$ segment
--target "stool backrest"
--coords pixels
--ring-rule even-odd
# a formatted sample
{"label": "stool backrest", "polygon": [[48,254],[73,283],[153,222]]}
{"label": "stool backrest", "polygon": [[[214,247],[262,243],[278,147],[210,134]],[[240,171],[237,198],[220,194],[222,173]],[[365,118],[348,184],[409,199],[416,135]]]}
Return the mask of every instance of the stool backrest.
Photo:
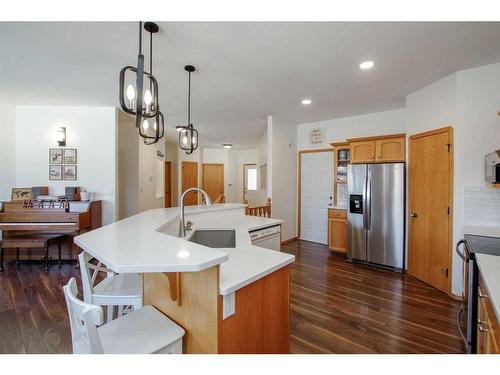
{"label": "stool backrest", "polygon": [[77,298],[77,286],[75,278],[71,278],[68,283],[63,288],[69,316],[72,340],[74,354],[98,354],[103,353],[102,344],[96,327],[104,323],[104,319],[102,307],[86,303]]}
{"label": "stool backrest", "polygon": [[89,304],[92,303],[92,296],[94,292],[93,288],[99,271],[106,272],[108,276],[112,276],[113,274],[110,270],[103,267],[101,262],[99,262],[95,265],[89,262],[94,258],[88,253],[84,251],[78,255],[80,267],[82,282],[84,301]]}

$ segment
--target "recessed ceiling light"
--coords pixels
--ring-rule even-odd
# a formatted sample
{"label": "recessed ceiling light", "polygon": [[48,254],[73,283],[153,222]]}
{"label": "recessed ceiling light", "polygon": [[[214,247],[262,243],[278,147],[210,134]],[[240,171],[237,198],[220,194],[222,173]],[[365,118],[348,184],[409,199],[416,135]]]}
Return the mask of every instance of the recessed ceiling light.
{"label": "recessed ceiling light", "polygon": [[365,70],[367,70],[373,68],[374,64],[374,62],[372,61],[364,61],[359,65],[360,69]]}
{"label": "recessed ceiling light", "polygon": [[223,147],[227,149],[231,149],[232,148],[232,144],[226,143],[222,145]]}
{"label": "recessed ceiling light", "polygon": [[312,100],[310,99],[303,99],[301,103],[304,105],[310,105],[312,102]]}

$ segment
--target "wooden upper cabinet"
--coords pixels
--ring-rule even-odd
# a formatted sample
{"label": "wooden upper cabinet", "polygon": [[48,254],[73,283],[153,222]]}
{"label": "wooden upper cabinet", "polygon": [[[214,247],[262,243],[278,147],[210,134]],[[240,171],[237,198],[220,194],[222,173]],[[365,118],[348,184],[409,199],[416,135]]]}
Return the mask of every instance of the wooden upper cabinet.
{"label": "wooden upper cabinet", "polygon": [[384,162],[405,161],[405,139],[403,136],[402,138],[398,138],[380,139],[375,141],[375,158],[376,162]]}
{"label": "wooden upper cabinet", "polygon": [[405,149],[406,139],[405,134],[398,134],[394,135],[380,136],[352,139],[348,140],[350,145],[351,155],[351,163],[373,163],[396,162],[401,162],[405,161]]}
{"label": "wooden upper cabinet", "polygon": [[375,141],[355,141],[350,143],[351,159],[351,163],[373,163],[375,160]]}

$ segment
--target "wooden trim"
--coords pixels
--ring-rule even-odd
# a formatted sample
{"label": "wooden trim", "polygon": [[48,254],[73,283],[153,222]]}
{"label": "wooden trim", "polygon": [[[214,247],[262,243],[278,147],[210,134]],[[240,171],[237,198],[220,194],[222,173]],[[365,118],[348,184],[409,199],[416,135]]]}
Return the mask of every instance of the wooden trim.
{"label": "wooden trim", "polygon": [[255,163],[244,163],[243,166],[242,179],[243,177],[242,186],[242,193],[243,203],[248,202],[246,195],[245,188],[246,175],[245,174],[245,167],[250,166],[255,166],[257,169],[257,164]]}
{"label": "wooden trim", "polygon": [[[172,207],[172,190],[173,185],[172,174],[172,162],[170,161],[165,161],[164,168],[164,207],[168,208]],[[167,194],[167,182],[168,182],[170,186],[168,186],[168,197]]]}
{"label": "wooden trim", "polygon": [[406,138],[406,133],[400,133],[402,134],[397,134],[383,135],[366,137],[354,138],[350,138],[346,140],[349,142],[355,142],[372,141],[384,139],[397,138]]}
{"label": "wooden trim", "polygon": [[[302,154],[308,153],[325,152],[332,152],[334,151],[333,147],[328,149],[301,150],[297,152],[297,158],[297,193],[297,238],[300,239],[301,219],[301,164]],[[332,190],[334,185],[332,183]],[[332,196],[333,194],[335,192],[332,192]],[[335,156],[333,159],[335,160]],[[333,170],[332,173],[333,175]]]}
{"label": "wooden trim", "polygon": [[349,146],[349,142],[338,142],[334,143],[329,143],[335,148],[345,148],[343,147],[348,148]]}
{"label": "wooden trim", "polygon": [[284,241],[280,241],[282,242],[280,243],[282,246],[287,244],[298,240],[298,237],[293,237],[289,239]]}
{"label": "wooden trim", "polygon": [[409,136],[408,139],[413,140],[411,139],[416,139],[432,135],[434,135],[446,132],[450,132],[450,135],[453,136],[453,129],[452,125],[447,127],[439,128],[424,132],[415,134]]}
{"label": "wooden trim", "polygon": [[[449,194],[450,220],[448,246],[449,251],[448,266],[448,273],[449,273],[447,289],[446,293],[453,298],[452,289],[453,261],[453,234],[454,212],[454,134],[453,127],[449,126],[411,135],[408,138],[408,161],[408,200],[407,215],[408,237],[408,259],[409,261],[411,230],[411,217],[410,217],[413,200],[412,187],[410,179],[411,161],[411,147],[410,142],[417,139],[446,132],[449,133],[450,149],[450,159],[449,163],[450,175],[450,190]],[[408,261],[408,273],[410,268],[410,264]]]}
{"label": "wooden trim", "polygon": [[495,184],[491,184],[490,187],[495,188],[500,188],[500,183],[493,183]]}

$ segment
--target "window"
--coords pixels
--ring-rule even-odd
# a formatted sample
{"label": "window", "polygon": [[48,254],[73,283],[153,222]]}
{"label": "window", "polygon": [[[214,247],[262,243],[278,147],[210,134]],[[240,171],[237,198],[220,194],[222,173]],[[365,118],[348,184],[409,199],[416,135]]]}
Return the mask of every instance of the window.
{"label": "window", "polygon": [[246,184],[245,188],[249,191],[256,191],[257,189],[257,171],[256,167],[248,167],[246,170]]}

